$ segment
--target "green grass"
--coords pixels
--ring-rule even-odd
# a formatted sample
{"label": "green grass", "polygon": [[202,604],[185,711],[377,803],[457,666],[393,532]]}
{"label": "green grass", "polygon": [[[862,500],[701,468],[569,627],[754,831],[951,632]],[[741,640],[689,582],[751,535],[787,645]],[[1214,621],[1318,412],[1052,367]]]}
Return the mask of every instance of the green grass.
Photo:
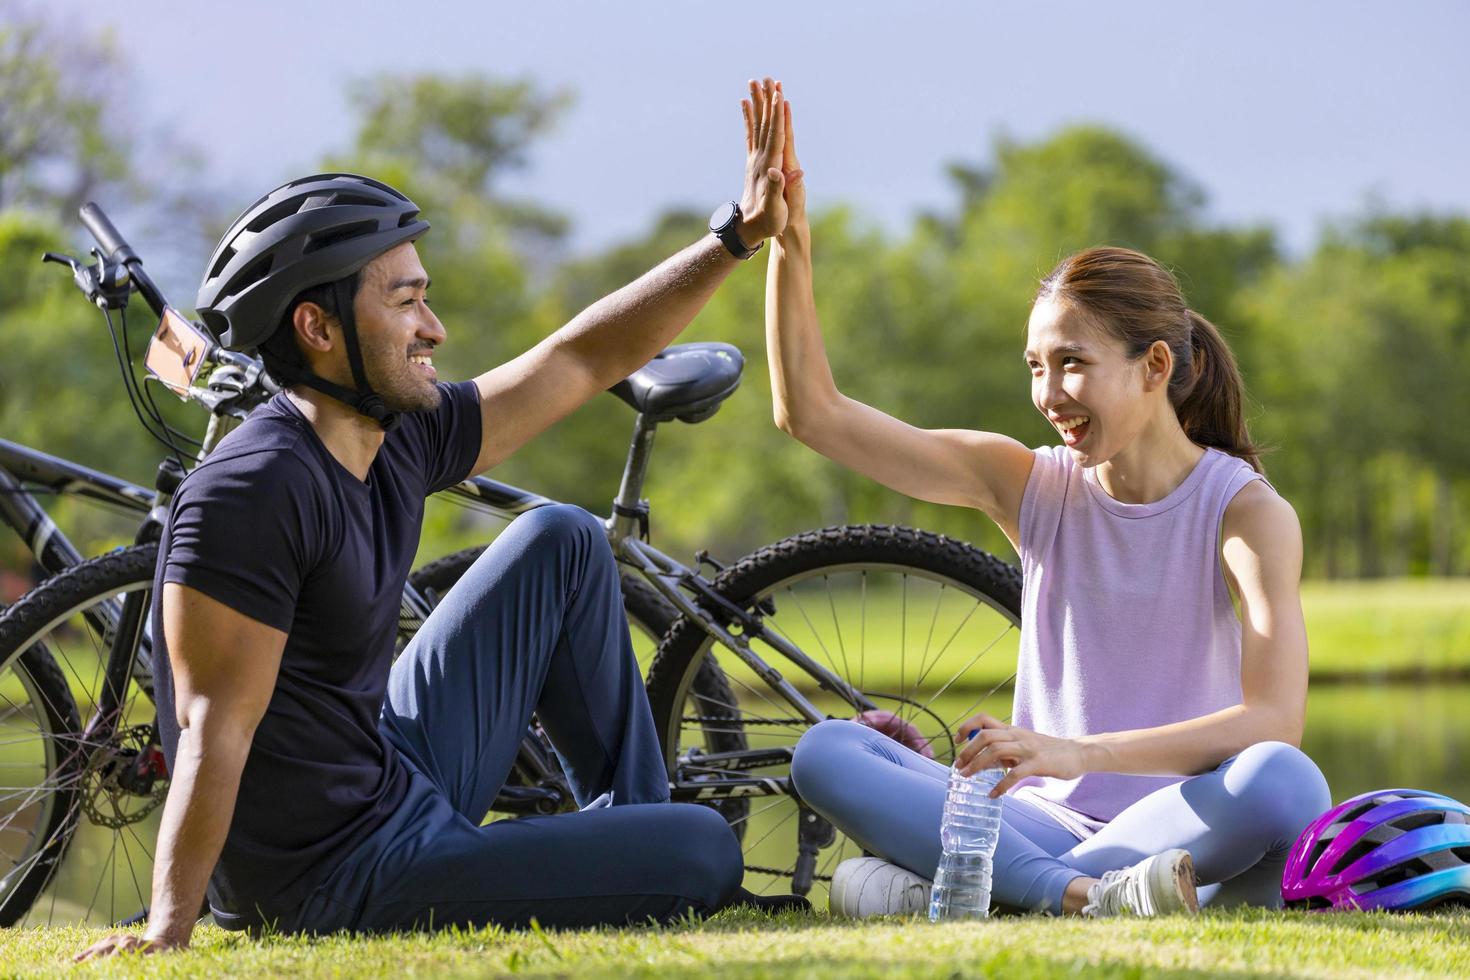
{"label": "green grass", "polygon": [[[316,977],[399,976],[835,977],[1130,977],[1313,976],[1317,977],[1456,976],[1470,975],[1470,911],[1400,916],[1381,914],[1294,914],[1241,910],[1162,919],[1091,921],[1030,917],[934,927],[923,921],[840,923],[816,916],[727,913],[705,923],[658,928],[508,933],[495,929],[393,937],[253,940],[208,926],[197,931],[193,950],[156,957],[125,957],[70,971],[77,976],[199,977],[225,975]],[[7,933],[0,957],[0,972],[8,976],[55,976],[69,955],[104,934],[100,930],[62,929]]]}
{"label": "green grass", "polygon": [[1313,677],[1400,671],[1470,671],[1470,578],[1454,579],[1406,579],[1342,582],[1308,582],[1302,586],[1302,599],[1311,650],[1311,666]]}

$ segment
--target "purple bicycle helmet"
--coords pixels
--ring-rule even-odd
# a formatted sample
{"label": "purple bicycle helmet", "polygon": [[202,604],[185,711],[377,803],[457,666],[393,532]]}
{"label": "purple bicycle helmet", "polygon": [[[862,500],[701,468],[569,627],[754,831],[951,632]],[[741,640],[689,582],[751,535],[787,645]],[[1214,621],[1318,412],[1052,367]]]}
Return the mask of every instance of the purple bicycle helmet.
{"label": "purple bicycle helmet", "polygon": [[1300,834],[1287,859],[1281,888],[1286,907],[1300,909],[1421,909],[1447,902],[1470,904],[1470,807],[1448,796],[1415,789],[1384,789],[1355,796],[1320,815]]}

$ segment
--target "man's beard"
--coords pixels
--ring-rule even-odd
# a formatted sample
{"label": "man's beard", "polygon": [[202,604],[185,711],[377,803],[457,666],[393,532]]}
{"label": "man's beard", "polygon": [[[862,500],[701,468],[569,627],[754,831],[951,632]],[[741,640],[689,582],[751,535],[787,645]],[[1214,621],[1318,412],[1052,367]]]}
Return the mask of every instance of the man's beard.
{"label": "man's beard", "polygon": [[414,412],[431,411],[439,407],[442,397],[438,387],[407,360],[407,352],[401,347],[384,345],[380,347],[363,345],[364,368],[369,384],[391,412]]}

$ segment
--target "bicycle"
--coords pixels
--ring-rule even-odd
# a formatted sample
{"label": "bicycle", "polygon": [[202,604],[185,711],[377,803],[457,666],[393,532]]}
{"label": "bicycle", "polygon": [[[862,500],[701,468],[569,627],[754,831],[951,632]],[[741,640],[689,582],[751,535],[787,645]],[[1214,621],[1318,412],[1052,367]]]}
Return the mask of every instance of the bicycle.
{"label": "bicycle", "polygon": [[[622,482],[606,524],[614,554],[635,580],[678,612],[647,671],[647,686],[675,800],[713,806],[729,820],[746,851],[747,886],[763,893],[778,885],[804,895],[830,880],[830,868],[858,849],[800,801],[786,773],[795,741],[806,728],[829,717],[857,717],[942,760],[952,759],[954,725],[1003,691],[1011,678],[1019,620],[1020,576],[1015,568],[962,542],[915,530],[877,525],[827,528],[786,538],[725,567],[701,551],[691,568],[657,550],[647,541],[650,507],[640,496],[658,425],[677,419],[695,424],[712,416],[738,386],[744,359],[728,344],[673,346],[612,390],[638,412]],[[76,793],[76,757],[56,748],[97,741],[98,731],[127,732],[130,728],[98,709],[84,730],[77,712],[65,712],[66,686],[42,666],[74,620],[90,644],[106,640],[108,676],[129,678],[140,643],[127,609],[145,607],[156,553],[146,543],[89,561],[60,573],[0,615],[0,670],[17,663],[43,695],[33,723],[43,731],[45,802]],[[482,477],[450,491],[506,518],[550,500]],[[482,549],[472,547],[424,568],[421,583],[435,592],[451,585]],[[69,839],[66,814],[77,812],[70,802],[34,837],[56,852],[48,866],[37,856],[29,870],[56,865]],[[873,621],[876,644],[899,649],[896,674],[891,655],[868,658],[869,599],[881,614]],[[985,674],[988,691],[959,684],[987,654],[1000,665]],[[98,229],[83,215],[109,257],[128,247],[109,225]],[[908,657],[910,592],[922,641],[910,674]],[[141,712],[147,695],[140,689],[116,704]],[[122,611],[110,634],[101,611],[115,607],[121,597]],[[0,901],[22,903],[7,874]],[[832,645],[807,608],[832,621]],[[115,795],[131,793],[125,779],[112,777]],[[849,655],[842,620],[858,646]],[[146,299],[152,284],[133,276]],[[790,837],[773,837],[790,823]]]}

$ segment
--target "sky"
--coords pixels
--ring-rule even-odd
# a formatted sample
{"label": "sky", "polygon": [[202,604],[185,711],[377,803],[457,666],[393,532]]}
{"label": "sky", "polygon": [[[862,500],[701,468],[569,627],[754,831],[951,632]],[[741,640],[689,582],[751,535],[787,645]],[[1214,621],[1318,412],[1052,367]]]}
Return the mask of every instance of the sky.
{"label": "sky", "polygon": [[129,107],[148,128],[165,127],[202,151],[212,179],[238,195],[241,208],[276,184],[314,170],[324,154],[349,146],[354,127],[346,96],[350,81],[379,72],[479,72],[573,90],[575,101],[554,132],[536,145],[528,169],[501,186],[564,212],[572,221],[571,251],[586,253],[641,234],[670,205],[709,208],[740,193],[744,155],[739,101],[747,77],[780,77],[791,102],[813,208],[841,202],[899,235],[918,211],[953,205],[947,162],[986,163],[997,135],[1030,142],[1084,120],[1118,128],[1203,186],[1215,221],[1272,224],[1291,253],[1309,250],[1324,222],[1360,213],[1368,204],[1470,212],[1469,2],[1350,2],[1112,3],[796,2],[755,4],[639,1],[318,3],[263,0],[225,4],[132,0],[125,4],[49,0],[48,9],[67,23],[112,29],[134,68]]}

